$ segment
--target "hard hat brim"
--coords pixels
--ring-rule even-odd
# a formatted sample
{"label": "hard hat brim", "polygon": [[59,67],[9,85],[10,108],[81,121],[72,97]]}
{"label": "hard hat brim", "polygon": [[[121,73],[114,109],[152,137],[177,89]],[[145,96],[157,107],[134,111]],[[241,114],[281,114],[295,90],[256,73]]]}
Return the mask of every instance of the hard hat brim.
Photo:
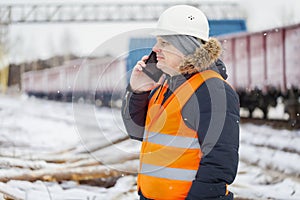
{"label": "hard hat brim", "polygon": [[[196,33],[194,34],[188,31],[187,32],[181,31],[180,33],[178,32],[165,29],[155,29],[154,31],[150,33],[151,35],[156,36],[173,35],[188,35],[193,36],[202,40],[207,41],[210,39],[204,36],[199,35],[199,33]],[[206,34],[204,33],[203,33],[204,35]]]}

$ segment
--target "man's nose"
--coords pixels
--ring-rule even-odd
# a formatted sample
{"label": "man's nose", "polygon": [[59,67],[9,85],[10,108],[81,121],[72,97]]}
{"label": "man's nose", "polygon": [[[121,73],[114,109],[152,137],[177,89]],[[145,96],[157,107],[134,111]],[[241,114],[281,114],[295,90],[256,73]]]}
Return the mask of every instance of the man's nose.
{"label": "man's nose", "polygon": [[160,48],[158,43],[157,43],[153,46],[152,51],[155,51],[153,52],[157,53],[161,51],[161,48]]}

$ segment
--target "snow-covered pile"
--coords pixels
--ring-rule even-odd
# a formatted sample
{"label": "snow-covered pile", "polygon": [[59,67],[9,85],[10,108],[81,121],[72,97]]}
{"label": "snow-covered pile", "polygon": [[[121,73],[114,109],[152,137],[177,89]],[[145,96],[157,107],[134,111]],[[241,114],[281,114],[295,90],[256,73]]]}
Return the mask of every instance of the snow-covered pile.
{"label": "snow-covered pile", "polygon": [[[110,145],[115,141],[124,137],[125,133],[120,114],[120,109],[92,108],[85,105],[73,105],[69,103],[63,103],[24,97],[16,97],[0,96],[0,176],[4,174],[17,174],[20,170],[45,169],[56,169],[59,164],[51,161],[59,159],[73,161],[64,165],[69,166],[81,165],[74,159],[81,159],[85,152],[90,152],[89,162],[100,161],[105,164],[111,164],[118,163],[122,157],[138,155],[140,146],[139,142],[127,140],[119,142],[115,145]],[[298,166],[300,162],[299,151],[300,131],[275,130],[267,126],[260,126],[248,124],[241,124],[241,130],[240,163],[237,177],[235,181],[230,187],[237,197],[253,199],[300,199],[300,170]],[[114,187],[109,188],[81,185],[73,181],[65,181],[60,183],[36,181],[32,182],[11,180],[6,183],[0,183],[0,190],[10,192],[20,199],[49,199],[53,200],[76,199],[134,200],[139,198],[136,192],[136,177],[131,175],[125,175],[116,182]],[[69,156],[68,151],[75,153],[76,157]],[[99,149],[99,145],[106,148]]]}
{"label": "snow-covered pile", "polygon": [[266,126],[260,126],[249,124],[241,124],[240,145],[240,163],[236,180],[229,188],[238,196],[253,199],[300,199],[300,170],[299,166],[300,160],[300,151],[299,147],[300,137],[300,131],[276,130]]}
{"label": "snow-covered pile", "polygon": [[12,180],[5,184],[0,182],[0,188],[10,192],[20,199],[31,200],[64,200],[68,199],[79,200],[85,200],[89,199],[94,200],[100,200],[109,199],[114,200],[118,199],[127,200],[131,200],[138,199],[138,194],[134,189],[136,181],[136,177],[130,176],[126,176],[119,178],[114,187],[108,188],[93,187],[93,186],[78,185],[77,183],[72,181],[64,182],[60,184],[53,182],[47,182],[37,181],[33,183],[24,181],[18,181]]}

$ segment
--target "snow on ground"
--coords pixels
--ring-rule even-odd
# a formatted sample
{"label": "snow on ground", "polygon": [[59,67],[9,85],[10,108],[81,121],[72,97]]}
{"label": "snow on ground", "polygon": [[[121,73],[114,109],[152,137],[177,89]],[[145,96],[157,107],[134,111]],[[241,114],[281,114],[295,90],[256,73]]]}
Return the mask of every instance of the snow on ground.
{"label": "snow on ground", "polygon": [[240,130],[240,139],[241,143],[239,153],[240,151],[240,163],[237,177],[233,184],[230,188],[237,196],[246,197],[253,199],[300,199],[300,170],[299,166],[300,160],[300,150],[299,146],[300,138],[300,131],[275,130],[267,126],[260,126],[249,124],[242,124]]}
{"label": "snow on ground", "polygon": [[13,149],[15,145],[21,146],[21,143],[25,148],[30,146],[32,151],[38,151],[42,152],[44,151],[65,149],[68,146],[72,146],[79,141],[79,137],[74,130],[72,112],[72,105],[53,102],[49,103],[47,101],[43,101],[32,99],[28,99],[24,96],[20,98],[8,98],[1,95],[0,106],[0,123],[1,133],[0,137],[1,141],[1,151],[3,147]]}
{"label": "snow on ground", "polygon": [[[26,96],[16,97],[0,96],[0,175],[4,173],[17,173],[19,167],[26,166],[31,169],[51,167],[56,165],[39,161],[22,163],[18,158],[22,157],[31,158],[47,156],[48,160],[51,153],[58,152],[76,147],[74,152],[91,151],[95,159],[108,164],[116,162],[117,156],[130,154],[134,155],[138,154],[140,143],[126,140],[115,145],[108,147],[102,151],[95,150],[99,144],[110,144],[114,139],[124,137],[125,133],[120,114],[120,109],[92,108],[91,106],[79,105],[28,98]],[[275,130],[267,126],[260,126],[248,124],[241,124],[241,132],[240,161],[237,178],[230,187],[237,197],[252,199],[300,199],[300,170],[299,166],[300,160],[300,131]],[[37,181],[33,182],[11,180],[6,183],[0,183],[0,188],[11,191],[17,196],[24,199],[49,199],[53,200],[74,199],[80,199],[130,200],[139,199],[136,190],[136,176],[124,176],[119,179],[114,187],[107,188],[84,185],[79,185],[75,182],[67,181],[62,183]],[[15,168],[8,167],[15,166]]]}

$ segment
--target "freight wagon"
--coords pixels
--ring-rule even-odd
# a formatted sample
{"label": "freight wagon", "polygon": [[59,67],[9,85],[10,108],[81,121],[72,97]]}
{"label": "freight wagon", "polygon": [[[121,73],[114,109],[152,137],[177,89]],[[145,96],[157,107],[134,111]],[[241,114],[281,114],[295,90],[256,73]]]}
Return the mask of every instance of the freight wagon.
{"label": "freight wagon", "polygon": [[296,25],[279,28],[253,33],[244,33],[224,36],[218,38],[222,43],[224,51],[222,58],[226,64],[229,75],[228,81],[236,88],[239,94],[241,107],[248,108],[251,117],[252,113],[255,108],[260,108],[264,114],[264,118],[267,118],[268,110],[270,106],[276,106],[278,97],[282,97],[285,105],[285,110],[289,115],[292,120],[299,120],[300,106],[299,108],[300,64],[299,56],[300,46],[300,24]]}
{"label": "freight wagon", "polygon": [[74,101],[87,101],[94,102],[98,105],[111,106],[112,100],[117,100],[121,98],[126,86],[126,78],[125,59],[115,59],[111,57],[105,57],[103,58],[82,60],[82,59],[73,60],[65,63],[64,65],[52,68],[36,71],[27,72],[22,75],[22,89],[30,96],[34,96],[51,100]]}

